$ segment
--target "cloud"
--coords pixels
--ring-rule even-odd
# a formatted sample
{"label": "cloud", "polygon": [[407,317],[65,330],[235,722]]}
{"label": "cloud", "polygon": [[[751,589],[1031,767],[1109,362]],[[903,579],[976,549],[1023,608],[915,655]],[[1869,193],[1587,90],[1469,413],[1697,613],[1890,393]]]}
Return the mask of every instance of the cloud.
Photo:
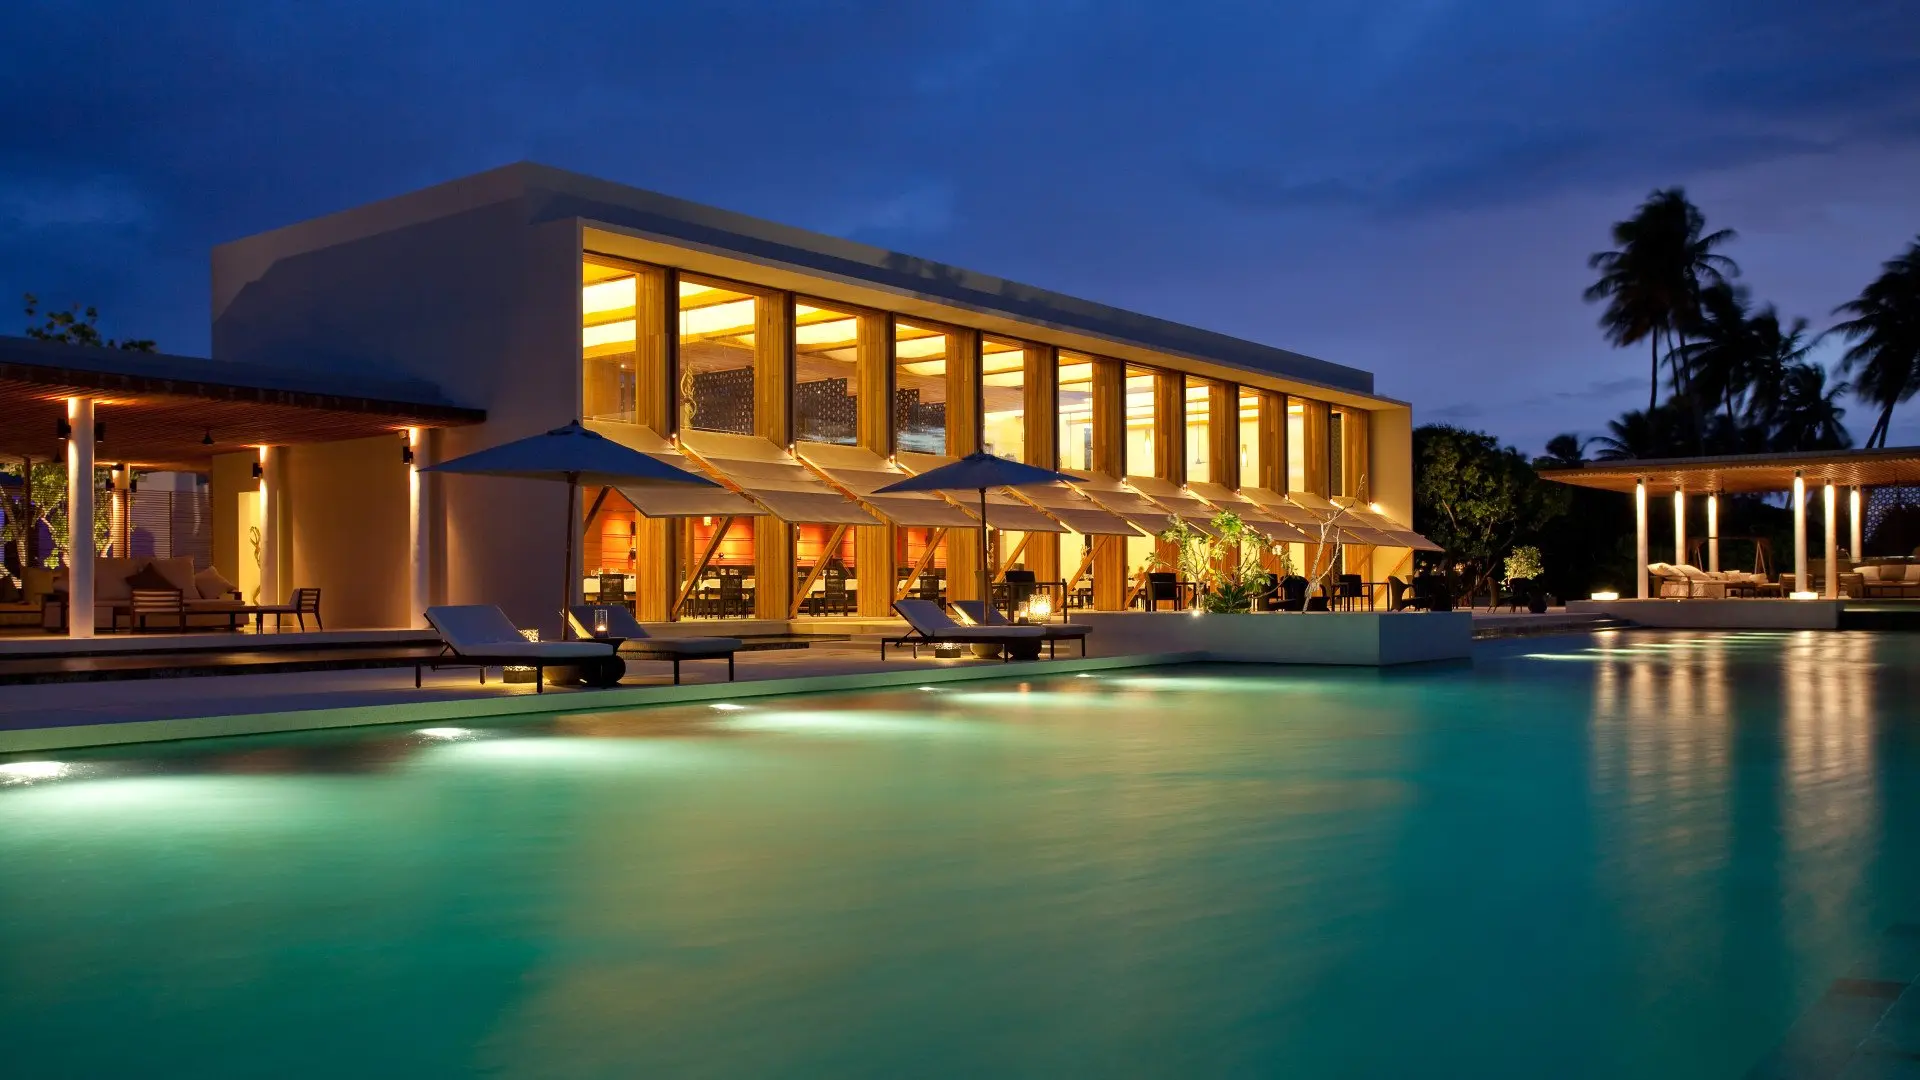
{"label": "cloud", "polygon": [[0,224],[22,231],[45,232],[82,228],[135,226],[147,222],[151,214],[146,200],[125,183],[109,177],[89,177],[74,183],[61,183],[48,179],[19,178],[0,181]]}

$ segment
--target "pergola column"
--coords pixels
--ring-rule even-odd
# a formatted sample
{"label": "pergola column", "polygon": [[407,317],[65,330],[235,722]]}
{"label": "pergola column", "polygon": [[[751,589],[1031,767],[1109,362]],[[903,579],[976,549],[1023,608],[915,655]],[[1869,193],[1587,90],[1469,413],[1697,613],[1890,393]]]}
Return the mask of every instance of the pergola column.
{"label": "pergola column", "polygon": [[1829,479],[1824,485],[1825,547],[1824,554],[1825,558],[1823,592],[1826,599],[1838,599],[1838,557],[1837,486]]}
{"label": "pergola column", "polygon": [[1863,559],[1864,555],[1862,512],[1862,498],[1861,489],[1857,484],[1849,488],[1850,555],[1856,563]]}
{"label": "pergola column", "polygon": [[1802,474],[1796,471],[1793,479],[1792,492],[1794,533],[1795,592],[1808,592],[1809,580],[1807,561],[1807,546],[1805,484]]}
{"label": "pergola column", "polygon": [[1686,543],[1686,510],[1684,490],[1677,487],[1673,495],[1674,529],[1675,554],[1674,559],[1675,565],[1690,565]]}
{"label": "pergola column", "polygon": [[287,601],[281,586],[280,532],[279,523],[283,493],[284,454],[283,449],[264,445],[258,448],[262,473],[259,485],[259,504],[261,539],[260,593],[265,604],[281,604]]}
{"label": "pergola column", "polygon": [[409,584],[408,626],[416,629],[425,628],[424,612],[430,605],[430,544],[431,528],[428,516],[429,500],[426,486],[432,478],[422,475],[420,470],[431,463],[427,451],[426,429],[413,427],[407,430],[407,446],[413,454],[408,468]]}
{"label": "pergola column", "polygon": [[1636,581],[1635,592],[1638,599],[1649,599],[1648,576],[1648,514],[1646,484],[1644,477],[1635,480],[1634,504],[1635,508],[1636,560]]}
{"label": "pergola column", "polygon": [[1709,493],[1706,498],[1707,552],[1710,572],[1719,572],[1721,568],[1718,527],[1718,493]]}
{"label": "pergola column", "polygon": [[93,521],[95,516],[93,474],[95,466],[94,401],[88,397],[71,397],[67,401],[70,432],[67,440],[68,572],[68,636],[73,639],[94,637],[94,572]]}

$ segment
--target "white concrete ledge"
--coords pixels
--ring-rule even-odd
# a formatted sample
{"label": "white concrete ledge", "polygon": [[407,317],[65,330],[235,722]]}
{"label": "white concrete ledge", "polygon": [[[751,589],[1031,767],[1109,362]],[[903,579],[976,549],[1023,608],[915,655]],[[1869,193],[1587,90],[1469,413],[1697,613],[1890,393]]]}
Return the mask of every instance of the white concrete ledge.
{"label": "white concrete ledge", "polygon": [[1722,599],[1624,599],[1609,601],[1569,601],[1567,612],[1602,614],[1646,627],[1669,629],[1733,629],[1836,630],[1845,601],[1744,598]]}
{"label": "white concrete ledge", "polygon": [[1378,666],[1470,658],[1473,642],[1473,616],[1468,612],[1198,614],[1167,612],[1075,612],[1072,620],[1095,627],[1089,639],[1089,655],[1177,651],[1203,653],[1209,660],[1249,663]]}
{"label": "white concrete ledge", "polygon": [[918,667],[879,672],[843,673],[722,683],[614,688],[605,690],[551,689],[545,693],[494,694],[397,703],[390,700],[355,706],[0,730],[0,754],[33,753],[62,749],[371,726],[424,724],[719,701],[738,701],[771,696],[926,685],[977,680],[1048,676],[1197,662],[1208,658],[1198,653],[1162,652],[1149,654],[1006,663],[974,663],[952,667]]}

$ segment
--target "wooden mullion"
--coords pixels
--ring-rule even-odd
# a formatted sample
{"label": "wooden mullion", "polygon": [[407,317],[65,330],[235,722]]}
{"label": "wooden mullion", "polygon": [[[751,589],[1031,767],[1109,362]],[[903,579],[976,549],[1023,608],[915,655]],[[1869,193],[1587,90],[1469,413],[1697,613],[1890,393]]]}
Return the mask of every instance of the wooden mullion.
{"label": "wooden mullion", "polygon": [[996,583],[1003,583],[1007,567],[1018,560],[1025,550],[1034,533],[1030,531],[1022,534],[1021,540],[1012,551],[1000,560],[1000,564],[992,579]]}

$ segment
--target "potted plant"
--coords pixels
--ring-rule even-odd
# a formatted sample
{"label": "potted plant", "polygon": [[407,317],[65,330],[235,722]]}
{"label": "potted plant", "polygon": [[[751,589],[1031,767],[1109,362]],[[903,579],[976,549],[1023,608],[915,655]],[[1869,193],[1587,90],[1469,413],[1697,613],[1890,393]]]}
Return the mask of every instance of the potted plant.
{"label": "potted plant", "polygon": [[1266,586],[1268,574],[1263,561],[1269,542],[1230,511],[1221,511],[1209,523],[1214,535],[1209,537],[1180,519],[1173,519],[1159,538],[1174,550],[1172,559],[1156,558],[1157,566],[1183,574],[1195,587],[1194,609],[1219,614],[1252,613]]}
{"label": "potted plant", "polygon": [[1525,581],[1526,601],[1529,611],[1535,614],[1544,614],[1548,607],[1548,598],[1540,578],[1543,573],[1542,557],[1537,546],[1523,545],[1514,548],[1505,561],[1505,574],[1509,582]]}

